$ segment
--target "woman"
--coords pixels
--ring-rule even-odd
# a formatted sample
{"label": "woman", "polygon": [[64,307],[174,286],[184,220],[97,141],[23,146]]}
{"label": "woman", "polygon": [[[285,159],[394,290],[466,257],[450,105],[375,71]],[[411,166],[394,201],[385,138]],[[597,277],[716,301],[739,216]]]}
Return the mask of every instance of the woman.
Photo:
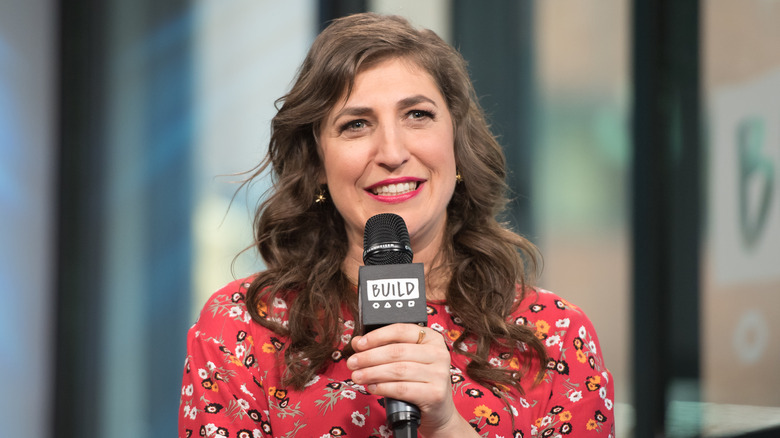
{"label": "woman", "polygon": [[[211,298],[189,334],[180,413],[180,436],[388,437],[382,398],[390,397],[410,402],[421,409],[420,437],[613,435],[612,378],[604,365],[592,325],[580,310],[552,293],[531,287],[529,276],[536,272],[537,254],[533,244],[501,226],[495,218],[505,205],[505,161],[479,107],[461,56],[431,31],[417,31],[400,17],[359,14],[334,21],[314,42],[289,93],[280,100],[266,160],[253,177],[270,167],[274,177],[273,191],[259,209],[255,221],[255,241],[268,270],[225,287]],[[400,215],[408,225],[415,261],[425,264],[428,328],[396,323],[364,334],[354,332],[357,315],[357,274],[362,261],[364,224],[372,215],[389,212]]]}

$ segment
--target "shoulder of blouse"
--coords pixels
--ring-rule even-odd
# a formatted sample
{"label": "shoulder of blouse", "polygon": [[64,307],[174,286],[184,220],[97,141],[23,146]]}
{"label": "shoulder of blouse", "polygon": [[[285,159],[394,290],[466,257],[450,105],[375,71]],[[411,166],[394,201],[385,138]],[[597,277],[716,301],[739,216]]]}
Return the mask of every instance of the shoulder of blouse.
{"label": "shoulder of blouse", "polygon": [[205,302],[200,312],[199,317],[191,329],[200,332],[211,332],[218,333],[222,331],[226,325],[233,324],[246,325],[251,321],[251,317],[246,310],[245,297],[248,281],[244,280],[234,280],[213,293]]}
{"label": "shoulder of blouse", "polygon": [[[202,308],[197,321],[193,326],[192,330],[216,334],[224,332],[230,328],[241,330],[264,330],[262,326],[253,321],[251,316],[247,310],[246,299],[246,293],[251,283],[252,277],[232,281],[213,293],[207,300]],[[272,300],[261,300],[258,305],[258,314],[276,319],[278,323],[285,324],[287,317],[287,303],[281,298],[276,298]]]}
{"label": "shoulder of blouse", "polygon": [[512,316],[519,317],[525,316],[529,317],[533,315],[542,313],[546,314],[550,314],[552,310],[556,310],[556,315],[562,315],[572,318],[587,318],[584,312],[581,308],[565,299],[553,292],[540,288],[527,288],[524,294],[520,295],[520,289],[518,286],[518,294],[516,300],[520,300]]}

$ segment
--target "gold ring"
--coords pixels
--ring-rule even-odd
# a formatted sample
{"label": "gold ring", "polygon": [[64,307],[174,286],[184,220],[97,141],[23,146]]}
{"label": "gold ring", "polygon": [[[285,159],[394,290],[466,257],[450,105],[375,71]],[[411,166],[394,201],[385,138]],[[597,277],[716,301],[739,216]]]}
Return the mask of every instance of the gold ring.
{"label": "gold ring", "polygon": [[419,333],[418,338],[416,344],[421,344],[424,339],[426,334],[425,330],[423,330],[421,329]]}

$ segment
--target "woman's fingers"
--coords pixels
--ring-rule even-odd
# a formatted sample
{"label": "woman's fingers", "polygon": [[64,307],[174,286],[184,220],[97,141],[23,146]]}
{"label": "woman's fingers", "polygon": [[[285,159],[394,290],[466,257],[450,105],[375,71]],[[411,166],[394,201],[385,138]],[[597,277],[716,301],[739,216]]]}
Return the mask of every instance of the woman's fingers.
{"label": "woman's fingers", "polygon": [[444,358],[435,347],[427,346],[420,346],[413,344],[390,344],[388,345],[383,345],[355,353],[347,360],[347,366],[353,370],[389,363],[410,362],[415,362],[423,364],[430,364]]}
{"label": "woman's fingers", "polygon": [[374,384],[384,382],[409,382],[424,383],[429,382],[431,378],[430,374],[426,369],[427,365],[414,362],[396,362],[377,365],[369,365],[360,368],[356,368],[352,375],[352,380],[356,383],[364,385]]}
{"label": "woman's fingers", "polygon": [[353,348],[357,351],[362,351],[384,345],[397,343],[414,344],[424,344],[437,341],[431,334],[439,335],[432,329],[411,324],[393,324],[372,331],[365,335],[353,338]]}
{"label": "woman's fingers", "polygon": [[404,362],[416,363],[427,365],[438,364],[448,371],[450,359],[449,353],[441,335],[430,329],[408,324],[394,324],[373,331],[361,337],[355,337],[352,341],[355,352],[347,361],[347,365],[350,369],[355,370],[386,364],[395,364],[399,370],[405,369]]}

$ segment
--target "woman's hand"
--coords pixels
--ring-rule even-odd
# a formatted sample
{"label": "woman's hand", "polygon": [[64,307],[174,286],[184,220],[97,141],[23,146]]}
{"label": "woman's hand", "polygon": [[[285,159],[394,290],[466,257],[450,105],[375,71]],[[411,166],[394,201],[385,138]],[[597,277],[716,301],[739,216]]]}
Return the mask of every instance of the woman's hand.
{"label": "woman's hand", "polygon": [[421,436],[427,437],[446,436],[450,437],[465,436],[477,436],[475,431],[458,413],[453,402],[450,375],[450,354],[441,335],[432,329],[410,324],[394,324],[374,330],[365,335],[353,338],[352,345],[356,353],[349,358],[346,365],[353,371],[351,377],[354,382],[365,386],[369,392],[381,396],[402,400],[416,405],[421,410],[421,423],[418,430]]}

